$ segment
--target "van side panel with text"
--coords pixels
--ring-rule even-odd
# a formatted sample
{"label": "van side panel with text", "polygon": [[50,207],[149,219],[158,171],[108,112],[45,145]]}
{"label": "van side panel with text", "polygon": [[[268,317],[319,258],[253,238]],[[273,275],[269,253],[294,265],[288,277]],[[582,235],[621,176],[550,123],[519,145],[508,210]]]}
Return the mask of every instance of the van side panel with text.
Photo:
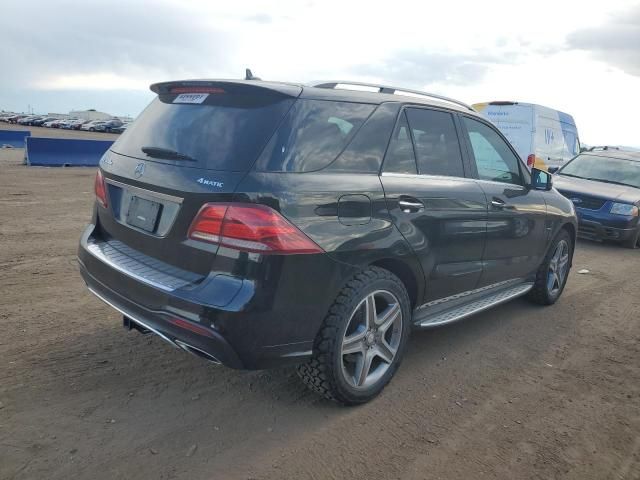
{"label": "van side panel with text", "polygon": [[544,169],[551,167],[559,167],[579,153],[580,149],[579,137],[575,121],[571,115],[539,105],[519,102],[497,101],[473,104],[473,108],[486,118],[495,124],[511,143],[528,167],[534,167]]}

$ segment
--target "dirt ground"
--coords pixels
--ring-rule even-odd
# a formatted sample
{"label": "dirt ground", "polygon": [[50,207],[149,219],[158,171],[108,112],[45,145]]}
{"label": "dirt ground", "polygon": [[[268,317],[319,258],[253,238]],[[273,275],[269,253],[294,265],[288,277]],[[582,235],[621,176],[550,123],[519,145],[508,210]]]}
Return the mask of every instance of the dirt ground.
{"label": "dirt ground", "polygon": [[640,251],[580,241],[566,291],[555,307],[540,308],[520,299],[457,324],[413,334],[407,356],[397,376],[379,398],[363,407],[345,408],[320,399],[305,389],[292,369],[248,373],[214,366],[165,345],[160,339],[122,330],[120,316],[86,291],[77,271],[75,252],[81,230],[90,215],[94,169],[24,167],[21,150],[0,151],[0,436],[0,479],[367,479],[640,479]]}

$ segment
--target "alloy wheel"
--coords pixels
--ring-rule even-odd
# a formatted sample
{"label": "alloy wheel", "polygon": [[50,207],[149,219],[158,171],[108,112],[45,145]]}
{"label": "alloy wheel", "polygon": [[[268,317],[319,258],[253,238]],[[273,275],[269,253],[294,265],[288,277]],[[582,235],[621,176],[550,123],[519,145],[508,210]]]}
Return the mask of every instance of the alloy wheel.
{"label": "alloy wheel", "polygon": [[553,255],[550,260],[547,278],[547,289],[550,295],[554,296],[558,294],[562,287],[566,278],[568,272],[569,258],[569,247],[566,240],[561,240],[556,246]]}
{"label": "alloy wheel", "polygon": [[358,304],[350,318],[342,341],[341,352],[341,362],[343,377],[350,386],[357,389],[365,389],[373,385],[382,378],[391,365],[398,351],[402,335],[402,326],[403,318],[400,304],[395,295],[385,290],[378,290],[370,294]]}

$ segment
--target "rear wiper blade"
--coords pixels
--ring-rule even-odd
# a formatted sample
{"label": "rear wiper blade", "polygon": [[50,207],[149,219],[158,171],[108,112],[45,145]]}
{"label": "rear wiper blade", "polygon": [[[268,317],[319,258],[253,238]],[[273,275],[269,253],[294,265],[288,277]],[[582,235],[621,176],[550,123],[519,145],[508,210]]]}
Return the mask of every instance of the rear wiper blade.
{"label": "rear wiper blade", "polygon": [[142,152],[143,152],[149,156],[157,158],[174,160],[197,161],[188,155],[169,149],[158,147],[149,146],[145,146],[141,148]]}

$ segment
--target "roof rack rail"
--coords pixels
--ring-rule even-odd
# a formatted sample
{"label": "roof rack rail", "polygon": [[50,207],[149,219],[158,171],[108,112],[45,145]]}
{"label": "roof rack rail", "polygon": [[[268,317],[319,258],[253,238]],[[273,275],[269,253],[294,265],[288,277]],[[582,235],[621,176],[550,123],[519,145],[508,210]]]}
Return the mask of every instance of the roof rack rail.
{"label": "roof rack rail", "polygon": [[611,146],[605,145],[603,146],[593,146],[587,149],[587,151],[604,150],[604,151],[609,150],[620,150],[620,147],[616,146]]}
{"label": "roof rack rail", "polygon": [[475,111],[470,105],[452,98],[422,91],[414,90],[398,87],[361,82],[330,80],[323,81],[317,81],[309,83],[309,86],[318,88],[335,89],[342,85],[346,86],[365,87],[378,89],[376,93],[399,94],[409,94],[409,96],[416,96],[432,98],[444,101],[458,105],[475,112]]}

